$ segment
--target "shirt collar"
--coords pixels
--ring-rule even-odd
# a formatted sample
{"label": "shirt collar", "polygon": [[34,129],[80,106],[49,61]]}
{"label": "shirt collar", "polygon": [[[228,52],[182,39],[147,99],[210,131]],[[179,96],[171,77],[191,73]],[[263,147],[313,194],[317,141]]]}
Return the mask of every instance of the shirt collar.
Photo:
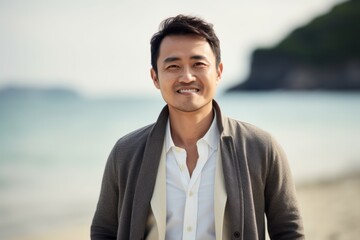
{"label": "shirt collar", "polygon": [[[217,149],[220,136],[219,133],[217,126],[217,120],[216,113],[214,110],[214,117],[212,123],[210,127],[204,136],[200,139],[197,141],[203,140],[209,145],[212,150],[216,150]],[[171,147],[176,147],[173,141],[171,134],[170,127],[170,122],[168,118],[167,122],[164,142],[165,144],[165,149],[167,153],[169,151]]]}

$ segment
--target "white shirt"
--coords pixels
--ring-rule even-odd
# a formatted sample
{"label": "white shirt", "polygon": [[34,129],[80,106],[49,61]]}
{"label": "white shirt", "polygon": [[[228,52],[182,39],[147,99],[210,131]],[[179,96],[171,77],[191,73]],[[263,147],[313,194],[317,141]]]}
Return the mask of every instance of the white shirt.
{"label": "white shirt", "polygon": [[172,139],[170,131],[170,123],[168,122],[165,136],[166,164],[166,198],[167,202],[166,223],[166,239],[169,240],[208,240],[215,239],[214,200],[214,193],[215,171],[216,162],[219,140],[219,134],[216,125],[216,115],[206,135],[197,142],[197,148],[199,157],[191,178],[186,163],[186,150],[175,146]]}

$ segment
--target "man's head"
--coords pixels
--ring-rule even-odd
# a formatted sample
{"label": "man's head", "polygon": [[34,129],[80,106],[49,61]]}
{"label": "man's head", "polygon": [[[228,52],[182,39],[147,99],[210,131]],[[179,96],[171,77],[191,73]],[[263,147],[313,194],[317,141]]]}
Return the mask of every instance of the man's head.
{"label": "man's head", "polygon": [[160,90],[162,95],[170,110],[185,112],[198,112],[203,110],[208,113],[212,111],[212,101],[217,89],[217,85],[221,78],[223,67],[220,58],[220,54],[219,41],[214,32],[212,25],[198,18],[180,15],[173,18],[169,18],[162,22],[159,32],[154,35],[151,41],[152,61],[152,67],[150,71],[151,77],[156,88]]}
{"label": "man's head", "polygon": [[190,16],[178,15],[178,16],[165,19],[161,24],[158,32],[154,34],[151,40],[151,64],[153,69],[157,73],[158,69],[157,62],[159,56],[160,48],[162,41],[166,36],[177,35],[195,35],[204,38],[209,44],[215,56],[217,66],[220,64],[221,60],[220,44],[219,40],[214,31],[212,24],[206,22],[202,19],[197,17]]}

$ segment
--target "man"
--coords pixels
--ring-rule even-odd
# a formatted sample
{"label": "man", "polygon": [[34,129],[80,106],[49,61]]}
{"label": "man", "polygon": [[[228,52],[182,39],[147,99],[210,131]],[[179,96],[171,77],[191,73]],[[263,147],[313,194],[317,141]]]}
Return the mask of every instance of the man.
{"label": "man", "polygon": [[252,240],[265,239],[265,213],[267,220],[267,227],[271,239],[304,239],[301,219],[297,205],[294,187],[286,158],[280,147],[269,134],[251,125],[222,116],[218,104],[213,100],[218,83],[221,78],[223,67],[221,62],[219,41],[213,30],[212,25],[199,18],[181,15],[165,20],[151,41],[151,77],[155,86],[161,93],[167,104],[161,112],[157,122],[126,135],[117,142],[110,155],[105,169],[99,201],[91,228],[91,239],[187,239],[237,239]]}

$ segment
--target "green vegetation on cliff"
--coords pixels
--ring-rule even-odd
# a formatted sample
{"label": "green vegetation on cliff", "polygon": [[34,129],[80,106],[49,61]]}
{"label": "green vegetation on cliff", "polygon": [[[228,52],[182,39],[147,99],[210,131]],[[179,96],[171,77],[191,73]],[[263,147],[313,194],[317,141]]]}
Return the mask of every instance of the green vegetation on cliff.
{"label": "green vegetation on cliff", "polygon": [[360,0],[350,0],[336,6],[328,13],[314,19],[307,25],[296,29],[276,46],[270,49],[259,49],[254,52],[254,55],[261,54],[269,55],[275,52],[275,53],[289,57],[300,62],[324,64],[360,58]]}
{"label": "green vegetation on cliff", "polygon": [[360,90],[360,0],[352,0],[338,4],[330,12],[314,19],[306,25],[296,29],[285,38],[272,48],[261,48],[254,51],[252,56],[250,73],[248,78],[244,81],[229,89],[228,91],[247,90],[271,90],[276,89],[299,90]]}

